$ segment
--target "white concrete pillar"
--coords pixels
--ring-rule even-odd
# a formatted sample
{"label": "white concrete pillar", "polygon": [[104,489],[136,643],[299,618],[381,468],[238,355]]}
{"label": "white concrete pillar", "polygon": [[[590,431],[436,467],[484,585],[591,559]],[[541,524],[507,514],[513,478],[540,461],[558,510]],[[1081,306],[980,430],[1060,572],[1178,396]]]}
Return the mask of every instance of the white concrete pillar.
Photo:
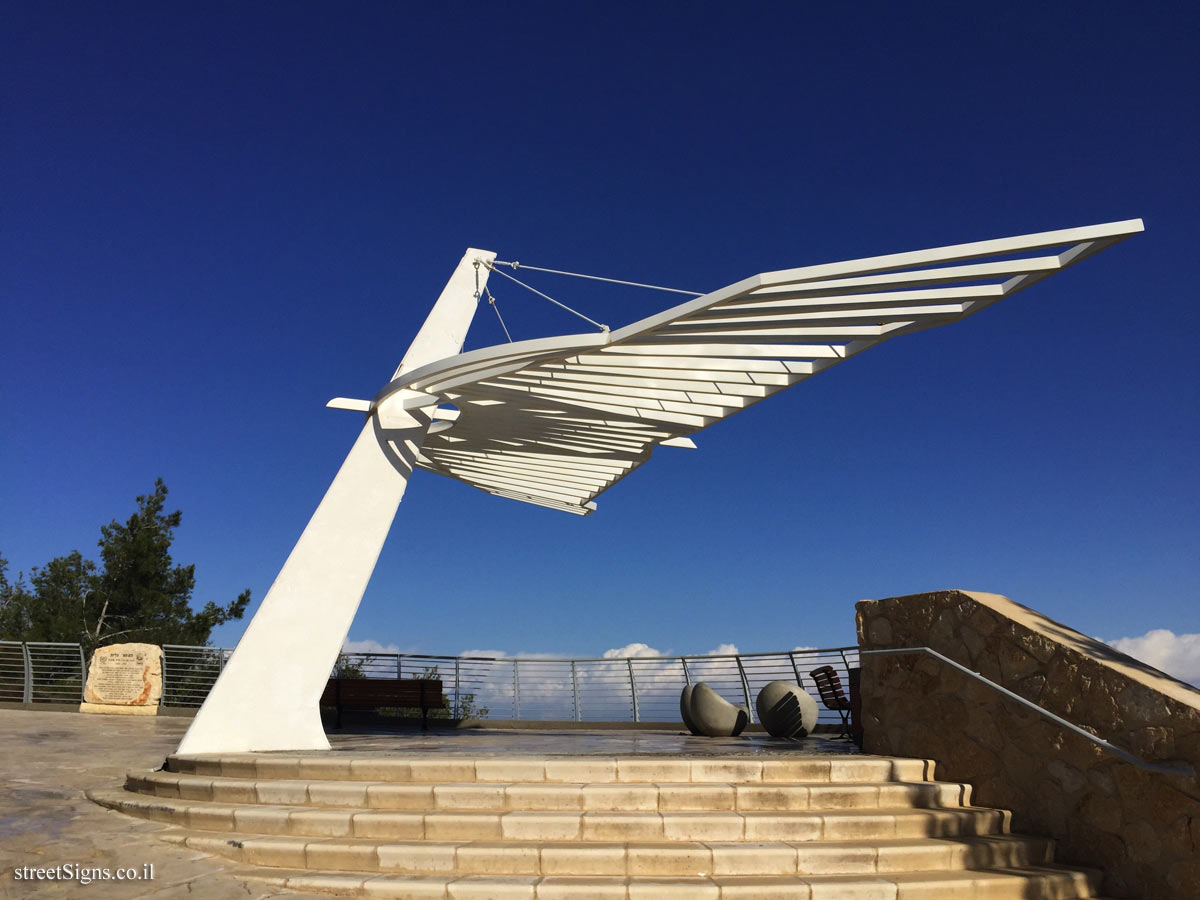
{"label": "white concrete pillar", "polygon": [[[233,752],[254,750],[329,749],[317,706],[386,539],[431,419],[432,406],[406,411],[402,407],[414,392],[400,391],[386,398],[369,416],[353,446],[178,748],[179,753]],[[398,368],[396,375],[460,352],[489,270],[475,261],[492,261],[496,254],[468,248]]]}

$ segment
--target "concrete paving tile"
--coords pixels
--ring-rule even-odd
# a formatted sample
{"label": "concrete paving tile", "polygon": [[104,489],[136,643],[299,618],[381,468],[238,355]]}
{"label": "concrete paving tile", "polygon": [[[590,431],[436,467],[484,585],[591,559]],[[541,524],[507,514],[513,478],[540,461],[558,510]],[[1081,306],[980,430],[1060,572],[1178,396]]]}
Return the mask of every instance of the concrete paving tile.
{"label": "concrete paving tile", "polygon": [[308,791],[309,782],[302,780],[271,780],[255,782],[256,802],[263,804],[286,805],[305,805],[309,802]]}
{"label": "concrete paving tile", "polygon": [[299,757],[287,755],[267,754],[260,754],[256,760],[256,778],[262,780],[278,779],[291,780],[299,778]]}
{"label": "concrete paving tile", "polygon": [[458,845],[454,862],[457,871],[463,875],[485,874],[506,875],[540,875],[539,845],[502,842],[471,842]]}
{"label": "concrete paving tile", "polygon": [[353,814],[353,836],[357,838],[375,838],[397,840],[416,840],[426,837],[424,814],[412,812],[370,811]]}
{"label": "concrete paving tile", "polygon": [[361,890],[364,896],[389,900],[445,900],[448,896],[447,889],[450,879],[436,876],[395,878],[384,876],[368,877],[363,883]]}
{"label": "concrete paving tile", "polygon": [[718,900],[720,889],[713,881],[707,878],[676,878],[668,879],[639,878],[628,880],[628,900]]}
{"label": "concrete paving tile", "polygon": [[582,839],[590,841],[636,841],[659,840],[664,837],[664,826],[662,814],[648,812],[634,813],[606,812],[589,812],[582,815]]}
{"label": "concrete paving tile", "polygon": [[542,844],[540,850],[541,875],[625,876],[626,872],[626,845],[622,843],[585,843],[577,842],[547,842]]}
{"label": "concrete paving tile", "polygon": [[635,877],[706,877],[712,874],[712,852],[709,846],[700,842],[665,841],[661,842],[629,842],[626,847],[627,873]]}
{"label": "concrete paving tile", "polygon": [[366,806],[373,809],[417,810],[428,811],[433,810],[433,784],[382,784],[372,783],[366,789]]}
{"label": "concrete paving tile", "polygon": [[593,811],[657,811],[659,804],[659,793],[657,787],[653,785],[614,784],[589,784],[582,787],[581,791],[584,810]]}
{"label": "concrete paving tile", "polygon": [[617,760],[617,781],[624,782],[659,783],[664,782],[686,783],[691,781],[691,767],[687,760],[656,759],[652,758],[640,759],[631,758]]}
{"label": "concrete paving tile", "polygon": [[736,795],[735,786],[728,784],[658,784],[659,809],[664,812],[671,811],[733,811],[736,807]]}
{"label": "concrete paving tile", "polygon": [[712,855],[712,872],[713,876],[728,875],[795,875],[797,871],[797,851],[794,846],[780,842],[708,842]]}
{"label": "concrete paving tile", "polygon": [[793,844],[797,850],[797,870],[799,874],[826,875],[849,874],[874,874],[877,870],[878,848],[872,844],[814,841]]}
{"label": "concrete paving tile", "polygon": [[508,785],[503,788],[506,808],[515,811],[542,811],[583,810],[584,796],[581,784],[556,784],[542,783],[529,785]]}
{"label": "concrete paving tile", "polygon": [[505,792],[505,785],[501,784],[457,784],[435,785],[432,790],[434,809],[439,810],[503,810],[507,808]]}
{"label": "concrete paving tile", "polygon": [[539,878],[531,876],[467,876],[450,882],[448,886],[448,897],[452,900],[533,900]]}
{"label": "concrete paving tile", "polygon": [[720,890],[720,900],[809,900],[812,896],[810,886],[800,879],[789,879],[767,876],[719,876],[712,879]]}
{"label": "concrete paving tile", "polygon": [[500,818],[501,833],[487,836],[513,840],[533,840],[548,841],[573,840],[582,836],[582,813],[508,812]]}
{"label": "concrete paving tile", "polygon": [[402,843],[380,843],[375,846],[379,869],[384,872],[429,874],[454,873],[456,869],[456,852],[461,845],[457,842],[435,841],[414,841]]}
{"label": "concrete paving tile", "polygon": [[500,814],[484,813],[448,813],[437,812],[424,815],[425,837],[431,840],[460,841],[481,840],[498,840],[505,836],[501,829],[501,818]]}
{"label": "concrete paving tile", "polygon": [[290,830],[292,834],[316,837],[347,837],[353,835],[353,813],[349,810],[298,809],[291,811],[289,819]]}
{"label": "concrete paving tile", "polygon": [[545,876],[536,885],[536,900],[627,900],[627,885],[624,878],[605,878],[581,876]]}
{"label": "concrete paving tile", "polygon": [[596,759],[577,758],[573,759],[547,759],[544,764],[546,781],[579,784],[613,782],[617,780],[617,761],[613,759]]}

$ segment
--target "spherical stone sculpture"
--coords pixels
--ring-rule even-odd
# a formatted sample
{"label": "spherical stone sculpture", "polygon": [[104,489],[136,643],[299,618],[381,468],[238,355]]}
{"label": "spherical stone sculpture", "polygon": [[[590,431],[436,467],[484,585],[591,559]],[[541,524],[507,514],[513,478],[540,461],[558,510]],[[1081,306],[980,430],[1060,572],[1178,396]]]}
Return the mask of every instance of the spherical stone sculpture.
{"label": "spherical stone sculpture", "polygon": [[685,688],[681,696],[681,710],[685,723],[693,733],[705,736],[719,737],[724,736],[738,736],[749,721],[749,713],[746,707],[729,703],[705,683],[696,683]]}
{"label": "spherical stone sculpture", "polygon": [[811,732],[817,723],[818,709],[816,702],[803,688],[796,684],[780,680],[771,682],[760,691],[756,701],[756,708],[759,720],[769,734],[775,737],[798,739],[804,737]]}

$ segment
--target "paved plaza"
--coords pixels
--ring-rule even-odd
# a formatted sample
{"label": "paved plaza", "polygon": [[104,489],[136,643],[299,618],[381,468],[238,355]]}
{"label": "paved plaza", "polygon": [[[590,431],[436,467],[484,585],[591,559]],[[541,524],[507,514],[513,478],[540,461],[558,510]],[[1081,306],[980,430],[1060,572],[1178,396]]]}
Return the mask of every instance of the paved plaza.
{"label": "paved plaza", "polygon": [[[299,896],[245,882],[234,874],[236,863],[177,847],[154,839],[165,827],[100,808],[84,797],[85,789],[122,786],[127,769],[156,769],[182,738],[189,719],[169,717],[92,716],[75,713],[0,709],[0,868],[0,898],[196,898],[202,900]],[[139,870],[152,863],[154,880],[120,884],[95,882],[85,885],[76,880],[16,881],[15,867],[48,868],[67,864],[89,868],[131,868]]]}

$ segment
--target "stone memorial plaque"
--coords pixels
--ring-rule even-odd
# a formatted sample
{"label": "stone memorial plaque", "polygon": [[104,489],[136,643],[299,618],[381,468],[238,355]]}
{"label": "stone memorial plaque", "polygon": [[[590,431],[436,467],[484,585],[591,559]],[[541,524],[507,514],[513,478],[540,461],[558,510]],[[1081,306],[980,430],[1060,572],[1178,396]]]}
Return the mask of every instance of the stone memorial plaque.
{"label": "stone memorial plaque", "polygon": [[90,663],[81,712],[147,715],[157,714],[162,692],[162,649],[157,645],[141,643],[127,643],[101,647],[94,652]]}

